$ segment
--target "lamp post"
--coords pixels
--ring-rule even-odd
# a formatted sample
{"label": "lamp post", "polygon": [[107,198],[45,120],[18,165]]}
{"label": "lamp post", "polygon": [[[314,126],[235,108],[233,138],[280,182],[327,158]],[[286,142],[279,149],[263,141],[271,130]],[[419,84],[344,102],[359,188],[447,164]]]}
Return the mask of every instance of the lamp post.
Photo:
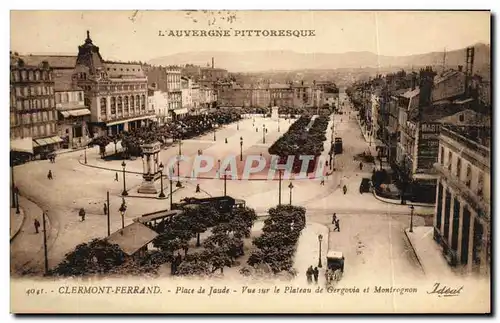
{"label": "lamp post", "polygon": [[127,196],[128,194],[127,190],[126,189],[126,181],[125,172],[126,164],[124,160],[121,165],[123,169],[123,189],[122,196]]}
{"label": "lamp post", "polygon": [[213,126],[214,134],[214,138],[213,136],[215,142],[216,140],[216,125],[215,124],[211,125]]}
{"label": "lamp post", "polygon": [[240,137],[240,161],[243,161],[242,149],[243,143],[243,139],[244,138]]}
{"label": "lamp post", "polygon": [[237,122],[237,130],[239,130],[239,119]]}
{"label": "lamp post", "polygon": [[84,151],[84,163],[87,164],[87,155],[86,150],[87,152],[87,146],[85,146]]}
{"label": "lamp post", "polygon": [[322,268],[322,264],[321,257],[322,257],[321,252],[322,248],[321,250],[321,244],[323,237],[320,233],[318,236],[319,246],[319,255],[318,268]]}
{"label": "lamp post", "polygon": [[161,190],[160,195],[159,193],[159,198],[164,198],[165,196],[163,186],[163,171],[164,167],[161,161],[159,166],[158,166],[160,174]]}
{"label": "lamp post", "polygon": [[44,264],[45,274],[47,275],[49,271],[48,258],[47,238],[46,225],[46,212],[43,212],[42,215],[43,235],[44,255]]}
{"label": "lamp post", "polygon": [[15,188],[15,193],[16,201],[15,206],[16,204],[16,214],[20,214],[19,203],[19,190],[17,186]]}
{"label": "lamp post", "polygon": [[292,205],[292,190],[294,187],[292,182],[291,181],[288,187],[290,189],[289,196],[290,194],[289,199],[289,204]]}
{"label": "lamp post", "polygon": [[263,125],[263,144],[265,144],[265,129],[266,131],[265,125]]}
{"label": "lamp post", "polygon": [[413,230],[413,221],[414,207],[412,204],[410,207],[411,212],[410,215],[410,227],[409,232],[411,232],[412,234]]}
{"label": "lamp post", "polygon": [[182,187],[182,185],[180,181],[180,159],[182,154],[181,145],[182,147],[182,142],[180,138],[179,139],[179,149],[177,161],[177,182],[176,187],[178,188]]}
{"label": "lamp post", "polygon": [[170,187],[170,210],[172,210],[173,204],[173,180],[172,178],[174,174],[174,166],[172,166],[171,171],[169,175]]}
{"label": "lamp post", "polygon": [[282,170],[280,170],[282,169],[278,170],[279,180],[279,201],[278,205],[281,205],[281,190],[282,174]]}
{"label": "lamp post", "polygon": [[224,196],[227,196],[227,168],[229,167],[226,167],[224,175]]}
{"label": "lamp post", "polygon": [[280,132],[280,120],[278,115],[278,130],[277,128],[278,132]]}
{"label": "lamp post", "polygon": [[122,225],[122,230],[124,227],[124,216],[127,208],[125,204],[126,203],[122,203],[119,209],[120,215],[121,213]]}

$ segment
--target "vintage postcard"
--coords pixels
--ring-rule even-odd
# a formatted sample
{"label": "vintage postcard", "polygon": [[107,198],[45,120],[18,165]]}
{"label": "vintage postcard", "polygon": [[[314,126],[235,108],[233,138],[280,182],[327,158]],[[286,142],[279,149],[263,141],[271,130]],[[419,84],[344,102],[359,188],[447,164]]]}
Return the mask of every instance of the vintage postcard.
{"label": "vintage postcard", "polygon": [[10,239],[11,313],[491,313],[491,82],[490,11],[133,11],[11,11],[10,86]]}

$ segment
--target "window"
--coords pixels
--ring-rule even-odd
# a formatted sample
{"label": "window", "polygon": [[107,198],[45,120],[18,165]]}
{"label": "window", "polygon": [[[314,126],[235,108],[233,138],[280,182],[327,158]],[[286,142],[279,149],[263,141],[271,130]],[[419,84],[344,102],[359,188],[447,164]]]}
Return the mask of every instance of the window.
{"label": "window", "polygon": [[142,95],[141,100],[141,110],[145,110],[145,95]]}
{"label": "window", "polygon": [[47,80],[47,73],[48,72],[44,71],[42,73],[42,78],[43,80]]}
{"label": "window", "polygon": [[20,97],[18,96],[22,96],[22,92],[20,87],[17,87],[15,88],[16,96]]}
{"label": "window", "polygon": [[78,101],[83,101],[83,92],[78,92]]}
{"label": "window", "polygon": [[107,102],[106,98],[101,98],[100,101],[100,114],[102,115],[106,115],[107,111]]}
{"label": "window", "polygon": [[125,112],[128,112],[129,110],[129,100],[128,96],[125,96],[124,99],[124,106]]}
{"label": "window", "polygon": [[140,99],[139,95],[136,95],[135,102],[136,100],[135,106],[138,110],[140,107]]}
{"label": "window", "polygon": [[465,182],[466,186],[470,188],[471,184],[472,173],[470,164],[468,164],[467,167],[466,171],[466,175]]}
{"label": "window", "polygon": [[452,153],[451,150],[448,154],[448,158],[447,165],[448,171],[450,171],[451,173],[452,167]]}
{"label": "window", "polygon": [[460,181],[461,175],[461,159],[458,155],[457,157],[456,174],[456,175]]}
{"label": "window", "polygon": [[70,98],[69,93],[65,93],[65,102],[70,102]]}
{"label": "window", "polygon": [[111,99],[111,114],[116,114],[116,99],[117,98],[113,97]]}
{"label": "window", "polygon": [[19,81],[20,77],[19,71],[16,70],[14,73],[14,79],[17,83]]}
{"label": "window", "polygon": [[61,103],[61,95],[60,93],[56,93],[55,95],[55,99],[56,103]]}
{"label": "window", "polygon": [[122,97],[118,97],[118,101],[117,99],[118,103],[117,105],[118,107],[118,112],[120,115],[123,111],[122,102]]}
{"label": "window", "polygon": [[28,80],[33,80],[34,78],[33,70],[32,72],[31,69],[28,73]]}
{"label": "window", "polygon": [[134,97],[132,96],[130,96],[130,107],[133,111],[134,107]]}
{"label": "window", "polygon": [[481,172],[479,172],[478,177],[477,194],[480,198],[481,197],[483,196],[484,178],[484,174]]}
{"label": "window", "polygon": [[50,135],[51,133],[51,126],[50,124],[46,124],[46,135]]}
{"label": "window", "polygon": [[42,125],[40,125],[39,128],[39,132],[40,136],[44,136],[45,134],[45,127]]}
{"label": "window", "polygon": [[27,73],[24,69],[22,72],[21,70],[21,80],[26,80],[27,78]]}
{"label": "window", "polygon": [[35,126],[33,128],[33,135],[34,137],[38,136],[38,128],[39,127]]}
{"label": "window", "polygon": [[25,87],[23,88],[24,96],[29,96],[29,88],[28,87]]}
{"label": "window", "polygon": [[35,80],[37,80],[37,82],[40,78],[40,73],[41,72],[37,71],[35,73]]}

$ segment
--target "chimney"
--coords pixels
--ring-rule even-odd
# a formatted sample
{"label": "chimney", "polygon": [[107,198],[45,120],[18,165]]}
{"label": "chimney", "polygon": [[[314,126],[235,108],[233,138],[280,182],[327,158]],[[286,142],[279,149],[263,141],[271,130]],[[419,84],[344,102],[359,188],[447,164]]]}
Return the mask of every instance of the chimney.
{"label": "chimney", "polygon": [[463,65],[458,65],[458,71],[461,72],[463,71]]}

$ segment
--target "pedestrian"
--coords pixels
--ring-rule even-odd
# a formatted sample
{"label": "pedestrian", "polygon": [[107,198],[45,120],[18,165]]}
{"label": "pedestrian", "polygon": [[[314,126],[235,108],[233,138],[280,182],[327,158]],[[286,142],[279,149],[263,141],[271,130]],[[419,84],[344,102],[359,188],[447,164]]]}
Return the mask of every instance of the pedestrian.
{"label": "pedestrian", "polygon": [[323,175],[321,179],[320,185],[324,186],[325,184],[325,179]]}
{"label": "pedestrian", "polygon": [[335,229],[334,231],[340,232],[340,223],[338,218],[335,223]]}
{"label": "pedestrian", "polygon": [[313,269],[311,265],[307,270],[306,273],[307,281],[309,284],[312,283]]}
{"label": "pedestrian", "polygon": [[200,187],[198,183],[196,186],[196,193],[200,193],[201,189],[200,191]]}
{"label": "pedestrian", "polygon": [[177,257],[176,255],[174,262],[175,260],[176,268],[181,264],[182,261],[182,257],[179,251],[177,255]]}
{"label": "pedestrian", "polygon": [[119,181],[118,174],[119,173],[115,172],[115,181]]}
{"label": "pedestrian", "polygon": [[107,214],[108,209],[107,211],[107,205],[108,204],[104,203],[103,208],[104,215],[108,215]]}
{"label": "pedestrian", "polygon": [[347,192],[347,188],[345,184],[343,187],[343,190],[344,196]]}
{"label": "pedestrian", "polygon": [[258,127],[256,127],[256,132],[258,132]]}
{"label": "pedestrian", "polygon": [[332,220],[332,224],[335,224],[337,220],[337,218],[336,213],[333,213]]}
{"label": "pedestrian", "polygon": [[314,281],[317,285],[318,281],[319,273],[318,267],[315,267],[313,271]]}
{"label": "pedestrian", "polygon": [[227,145],[228,141],[227,138],[225,138],[225,142]]}
{"label": "pedestrian", "polygon": [[56,155],[56,153],[53,153],[52,158],[52,162],[55,163]]}
{"label": "pedestrian", "polygon": [[176,265],[175,259],[173,259],[171,263],[171,275],[175,275],[177,270]]}
{"label": "pedestrian", "polygon": [[85,214],[86,214],[84,209],[82,207],[79,211],[79,215],[81,218],[82,223],[84,220],[85,222]]}
{"label": "pedestrian", "polygon": [[51,180],[53,179],[53,175],[50,169],[47,175],[47,177],[50,181]]}
{"label": "pedestrian", "polygon": [[36,220],[35,218],[34,223],[35,230],[36,232],[34,233],[38,234],[39,232],[40,223],[37,218]]}
{"label": "pedestrian", "polygon": [[364,163],[360,162],[359,167],[360,170],[362,170],[363,166],[363,164]]}

